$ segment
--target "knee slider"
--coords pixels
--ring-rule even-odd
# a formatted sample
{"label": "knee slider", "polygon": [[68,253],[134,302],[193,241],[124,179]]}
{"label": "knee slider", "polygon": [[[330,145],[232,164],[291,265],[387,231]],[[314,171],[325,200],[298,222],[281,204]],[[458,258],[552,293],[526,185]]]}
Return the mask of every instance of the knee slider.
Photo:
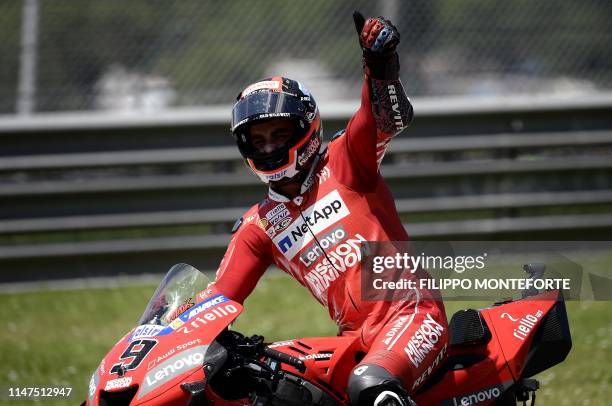
{"label": "knee slider", "polygon": [[362,365],[355,368],[351,374],[349,379],[347,391],[349,397],[350,405],[355,406],[371,406],[379,395],[386,390],[390,390],[397,394],[403,399],[407,397],[406,391],[403,388],[400,380],[391,374],[385,369],[379,366],[373,365]]}

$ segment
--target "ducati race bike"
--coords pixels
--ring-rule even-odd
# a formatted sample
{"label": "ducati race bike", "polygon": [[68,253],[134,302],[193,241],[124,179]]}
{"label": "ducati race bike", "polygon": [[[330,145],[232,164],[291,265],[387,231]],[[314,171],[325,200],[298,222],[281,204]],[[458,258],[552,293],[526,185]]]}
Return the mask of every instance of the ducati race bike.
{"label": "ducati race bike", "polygon": [[[346,389],[350,373],[364,356],[355,337],[332,337],[304,338],[266,344],[262,336],[247,337],[228,328],[243,310],[241,305],[220,293],[210,284],[205,275],[190,265],[178,264],[170,269],[153,295],[138,324],[115,344],[91,376],[85,406],[167,405],[348,405]],[[470,405],[516,405],[517,401],[534,403],[538,383],[533,376],[563,361],[571,349],[571,339],[564,301],[560,291],[532,292],[523,292],[523,299],[501,301],[488,308],[460,310],[453,315],[449,324],[449,340],[432,365],[414,385],[424,383],[412,396],[418,405],[465,406]],[[525,269],[533,275],[542,273],[538,265],[526,265]]]}

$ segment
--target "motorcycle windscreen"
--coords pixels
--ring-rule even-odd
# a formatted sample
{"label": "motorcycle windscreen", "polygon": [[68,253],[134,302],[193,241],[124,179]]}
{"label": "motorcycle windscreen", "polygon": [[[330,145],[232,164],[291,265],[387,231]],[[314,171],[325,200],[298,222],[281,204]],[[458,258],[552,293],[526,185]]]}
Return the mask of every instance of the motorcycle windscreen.
{"label": "motorcycle windscreen", "polygon": [[170,269],[162,281],[149,301],[147,306],[142,316],[139,321],[140,325],[146,324],[153,325],[167,326],[182,313],[191,307],[195,304],[195,298],[197,294],[207,288],[210,283],[209,278],[197,269],[190,265],[186,264],[177,264]]}

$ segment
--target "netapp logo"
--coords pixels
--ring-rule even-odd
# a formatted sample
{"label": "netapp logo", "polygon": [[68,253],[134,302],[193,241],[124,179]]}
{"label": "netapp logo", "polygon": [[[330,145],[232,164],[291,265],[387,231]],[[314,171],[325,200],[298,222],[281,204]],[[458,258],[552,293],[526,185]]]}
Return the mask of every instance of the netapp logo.
{"label": "netapp logo", "polygon": [[313,239],[313,234],[316,235],[350,214],[350,212],[337,190],[334,190],[311,206],[307,209],[303,211],[303,217],[300,217],[290,225],[286,230],[275,237],[273,241],[286,258],[290,260],[305,246]]}

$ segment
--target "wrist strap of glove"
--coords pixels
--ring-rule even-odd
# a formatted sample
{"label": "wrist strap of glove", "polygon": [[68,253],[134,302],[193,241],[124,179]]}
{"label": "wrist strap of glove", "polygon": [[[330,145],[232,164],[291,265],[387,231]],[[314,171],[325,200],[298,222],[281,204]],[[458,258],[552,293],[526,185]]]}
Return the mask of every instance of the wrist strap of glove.
{"label": "wrist strap of glove", "polygon": [[399,60],[397,52],[393,51],[385,53],[377,53],[365,50],[363,52],[363,63],[365,72],[370,78],[385,80],[395,80],[399,79]]}

